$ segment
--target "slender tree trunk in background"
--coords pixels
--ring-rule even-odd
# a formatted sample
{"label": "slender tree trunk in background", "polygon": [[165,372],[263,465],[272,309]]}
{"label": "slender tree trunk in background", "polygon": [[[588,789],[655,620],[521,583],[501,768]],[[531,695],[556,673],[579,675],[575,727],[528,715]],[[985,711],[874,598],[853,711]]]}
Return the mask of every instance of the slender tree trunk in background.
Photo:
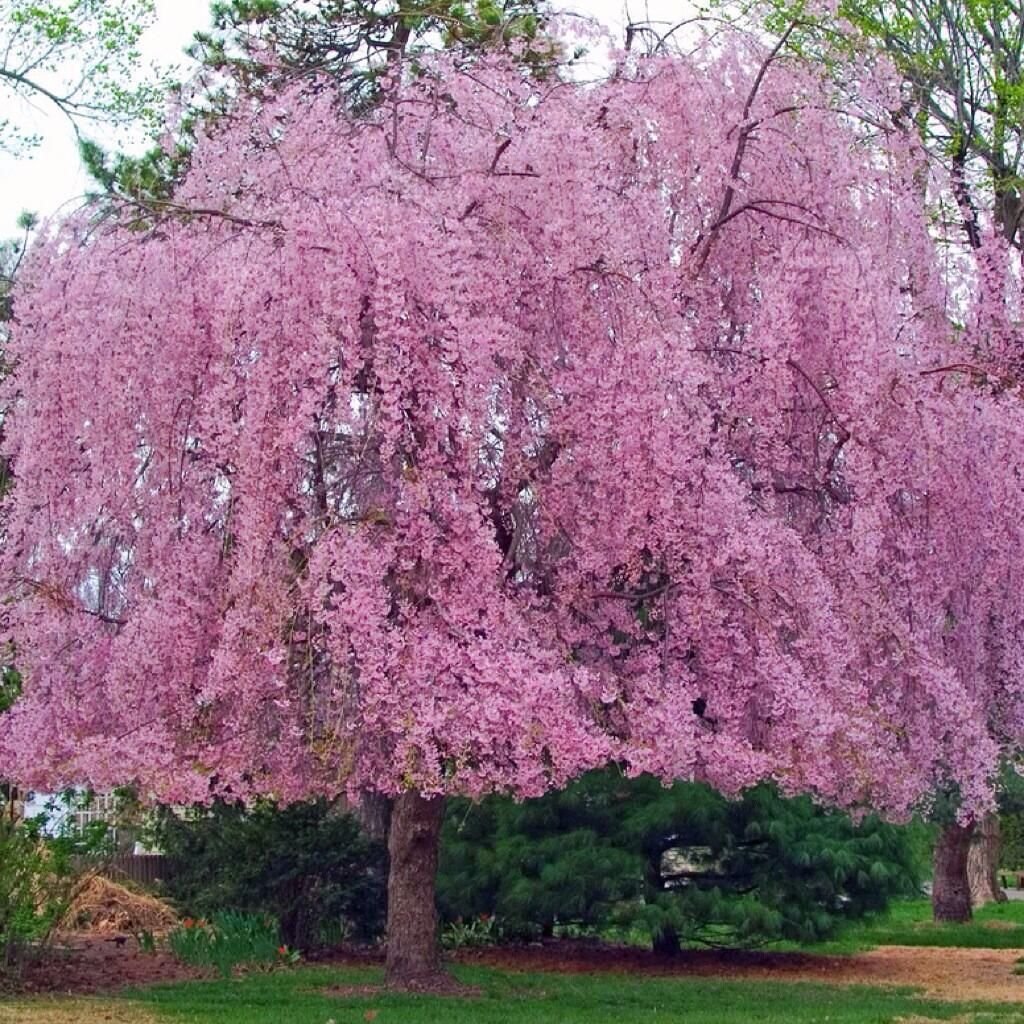
{"label": "slender tree trunk in background", "polygon": [[672,927],[665,927],[654,935],[652,939],[652,949],[655,954],[666,956],[674,956],[680,953],[681,949],[680,939],[677,932]]}
{"label": "slender tree trunk in background", "polygon": [[353,813],[366,835],[376,842],[385,843],[388,839],[392,806],[392,800],[382,794],[371,792],[365,792],[353,809]]}
{"label": "slender tree trunk in background", "polygon": [[967,873],[972,906],[976,908],[992,902],[1006,902],[1007,896],[999,885],[998,872],[1000,864],[1001,846],[1000,823],[997,815],[989,814],[975,829],[968,855]]}
{"label": "slender tree trunk in background", "polygon": [[387,987],[405,990],[430,989],[444,976],[441,965],[435,895],[440,836],[444,813],[444,799],[440,797],[428,799],[415,792],[400,794],[394,801],[391,812],[388,844],[390,859],[388,886],[386,979]]}
{"label": "slender tree trunk in background", "polygon": [[966,922],[972,919],[972,908],[967,866],[974,828],[973,824],[966,826],[954,824],[943,827],[937,838],[933,856],[933,880],[932,903],[934,920],[941,922]]}

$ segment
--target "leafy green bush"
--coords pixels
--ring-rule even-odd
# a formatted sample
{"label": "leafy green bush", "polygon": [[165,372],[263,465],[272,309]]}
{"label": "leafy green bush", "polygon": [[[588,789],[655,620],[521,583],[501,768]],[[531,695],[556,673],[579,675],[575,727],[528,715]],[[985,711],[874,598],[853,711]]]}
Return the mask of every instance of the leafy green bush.
{"label": "leafy green bush", "polygon": [[211,966],[216,968],[223,977],[229,977],[234,967],[243,964],[270,964],[293,959],[287,947],[281,945],[277,925],[273,919],[257,915],[226,911],[215,913],[210,921],[187,919],[168,936],[168,946],[182,962],[201,967]]}
{"label": "leafy green bush", "polygon": [[383,929],[386,852],[362,835],[355,820],[326,801],[312,801],[281,808],[267,801],[251,806],[220,802],[208,808],[194,808],[184,815],[164,808],[158,814],[149,839],[172,860],[164,890],[187,913],[196,918],[214,918],[218,911],[230,910],[273,917],[279,923],[282,942],[304,951],[337,937],[373,938]]}
{"label": "leafy green bush", "polygon": [[79,832],[69,828],[55,836],[44,835],[45,817],[28,820],[16,820],[3,814],[3,805],[0,801],[0,981],[16,977],[30,960],[44,951],[56,927],[64,916],[80,885],[90,875],[90,865],[96,863],[109,849],[106,831],[100,824]]}
{"label": "leafy green bush", "polygon": [[55,866],[48,862],[43,846],[30,831],[6,818],[0,821],[0,975],[11,975],[23,966],[28,951],[36,944],[44,943],[52,931],[66,906],[59,893],[55,899],[50,893]]}
{"label": "leafy green bush", "polygon": [[921,868],[913,833],[869,818],[856,825],[845,815],[818,807],[808,798],[784,799],[771,786],[758,786],[732,802],[705,785],[680,783],[667,788],[648,776],[629,780],[613,769],[586,775],[562,791],[521,803],[493,797],[477,805],[453,801],[446,822],[439,887],[441,912],[447,921],[497,914],[507,934],[550,934],[558,927],[639,930],[665,953],[691,942],[727,946],[749,946],[782,939],[813,941],[831,936],[846,922],[885,908],[891,897],[915,891]]}

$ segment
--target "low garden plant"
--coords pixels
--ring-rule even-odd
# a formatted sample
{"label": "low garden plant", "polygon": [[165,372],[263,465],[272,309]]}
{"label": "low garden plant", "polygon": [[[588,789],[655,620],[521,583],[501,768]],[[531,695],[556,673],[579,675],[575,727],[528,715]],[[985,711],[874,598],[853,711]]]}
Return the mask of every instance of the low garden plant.
{"label": "low garden plant", "polygon": [[216,968],[223,978],[229,977],[236,966],[243,965],[273,965],[283,962],[295,962],[298,955],[280,942],[278,923],[269,917],[232,911],[224,911],[214,914],[209,920],[185,918],[180,926],[168,935],[168,944],[173,953],[183,962],[195,966]]}
{"label": "low garden plant", "polygon": [[484,913],[467,919],[458,918],[445,924],[441,935],[443,947],[450,949],[471,948],[492,945],[502,940],[505,935],[500,922],[495,916]]}

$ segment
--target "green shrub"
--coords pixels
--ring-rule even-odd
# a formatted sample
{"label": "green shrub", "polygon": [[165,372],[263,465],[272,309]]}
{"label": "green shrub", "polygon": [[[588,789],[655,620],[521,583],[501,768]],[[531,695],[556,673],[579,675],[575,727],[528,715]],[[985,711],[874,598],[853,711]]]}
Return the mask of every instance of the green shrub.
{"label": "green shrub", "polygon": [[64,916],[80,885],[90,875],[90,864],[96,863],[110,849],[106,832],[101,824],[78,833],[69,829],[56,836],[44,835],[45,819],[15,820],[0,813],[0,981],[15,978],[31,959],[45,950],[56,927]]}
{"label": "green shrub", "polygon": [[386,854],[382,847],[363,837],[354,818],[325,801],[312,801],[281,807],[265,801],[250,807],[220,801],[207,808],[195,808],[183,815],[165,808],[159,812],[150,838],[171,860],[165,891],[188,915],[212,920],[218,911],[230,910],[272,917],[279,923],[282,943],[304,951],[338,938],[368,939],[377,936],[383,928]]}
{"label": "green shrub", "polygon": [[819,807],[807,798],[787,799],[765,784],[732,801],[704,785],[680,783],[667,788],[651,777],[628,779],[613,769],[586,775],[562,791],[521,803],[492,797],[476,805],[453,801],[446,821],[439,885],[440,906],[445,920],[473,920],[482,914],[497,915],[507,934],[530,936],[566,929],[639,931],[666,953],[685,943],[748,947],[775,940],[815,941],[831,936],[846,922],[883,909],[892,897],[915,891],[921,867],[915,834],[870,817],[855,825],[846,815]]}
{"label": "green shrub", "polygon": [[9,976],[23,967],[28,952],[35,946],[45,943],[65,908],[63,901],[51,894],[54,871],[54,866],[48,862],[42,843],[29,830],[4,818],[0,823],[0,973]]}
{"label": "green shrub", "polygon": [[[80,832],[65,824],[56,835],[46,835],[48,814],[28,820],[16,819],[12,804],[17,792],[9,782],[0,779],[0,985],[14,980],[32,958],[45,950],[55,929],[65,914],[80,884],[89,875],[89,866],[111,850],[106,826],[97,823]],[[21,693],[21,676],[11,665],[0,667],[0,713],[9,709]],[[52,800],[51,810],[65,811],[80,798],[70,792]]]}
{"label": "green shrub", "polygon": [[228,977],[235,966],[243,964],[272,964],[292,959],[290,951],[280,943],[277,923],[273,919],[256,915],[227,911],[215,913],[210,921],[187,919],[168,936],[168,946],[182,962],[201,967],[215,967],[223,977]]}

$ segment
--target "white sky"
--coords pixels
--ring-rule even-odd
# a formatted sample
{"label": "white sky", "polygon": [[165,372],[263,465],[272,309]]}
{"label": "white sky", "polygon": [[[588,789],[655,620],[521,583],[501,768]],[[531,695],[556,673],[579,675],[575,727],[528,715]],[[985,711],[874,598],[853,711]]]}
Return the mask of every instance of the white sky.
{"label": "white sky", "polygon": [[[41,106],[28,127],[43,137],[42,144],[19,157],[0,152],[0,239],[14,235],[16,217],[25,209],[47,217],[66,204],[71,208],[87,188],[87,177],[81,168],[72,131],[64,117]],[[142,39],[144,59],[163,65],[187,64],[182,52],[195,31],[208,26],[209,0],[157,0],[157,22]],[[577,0],[558,6],[598,19],[615,31],[617,38],[622,39],[622,27],[626,22],[626,0]],[[647,20],[673,22],[680,19],[690,7],[688,0],[628,0],[629,13],[634,21]]]}

